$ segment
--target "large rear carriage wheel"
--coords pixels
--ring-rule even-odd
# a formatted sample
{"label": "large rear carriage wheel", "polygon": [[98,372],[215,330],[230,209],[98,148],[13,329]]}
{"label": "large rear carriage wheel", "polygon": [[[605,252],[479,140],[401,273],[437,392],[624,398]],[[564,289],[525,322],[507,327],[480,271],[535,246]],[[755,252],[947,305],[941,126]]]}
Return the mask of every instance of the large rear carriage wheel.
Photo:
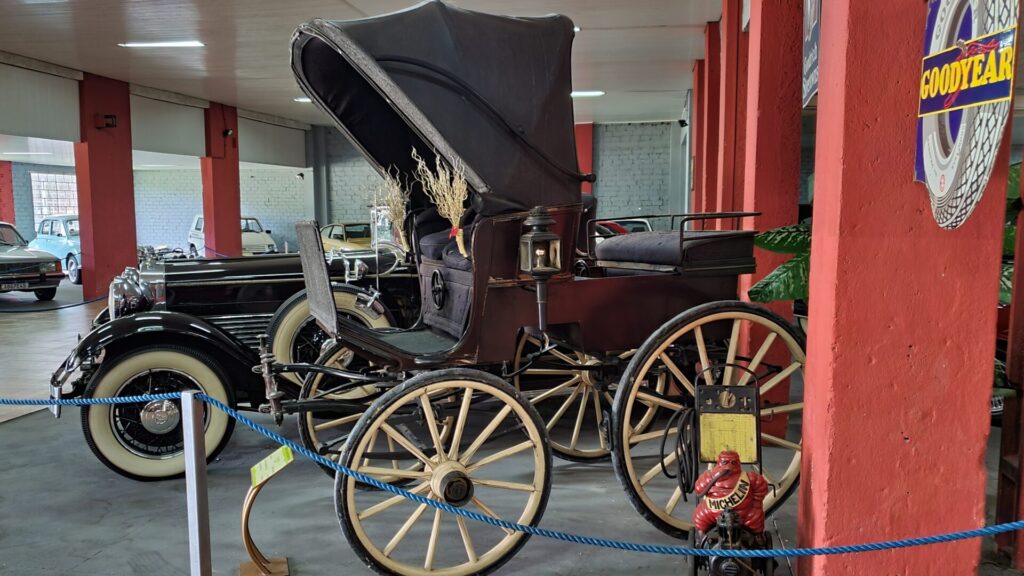
{"label": "large rear carriage wheel", "polygon": [[[677,479],[667,476],[679,471],[675,447],[678,436],[678,418],[672,418],[682,410],[693,407],[695,386],[711,385],[758,386],[760,399],[762,465],[757,469],[773,486],[764,503],[767,514],[782,504],[796,488],[800,471],[804,352],[803,337],[779,316],[759,307],[741,302],[716,302],[693,308],[666,323],[645,342],[631,360],[617,390],[612,410],[613,463],[616,473],[634,507],[657,528],[675,537],[685,538],[691,530],[695,496],[683,494]],[[652,383],[663,377],[669,378],[664,394],[651,389]],[[644,420],[655,406],[659,412],[652,423]]]}
{"label": "large rear carriage wheel", "polygon": [[[342,465],[385,482],[396,476],[410,482],[410,492],[485,515],[529,525],[538,525],[550,492],[551,456],[543,424],[535,409],[512,388],[498,377],[473,369],[447,369],[417,375],[375,401],[356,425],[341,456]],[[386,574],[455,576],[490,573],[508,561],[526,542],[529,535],[467,520],[383,491],[358,490],[359,481],[338,473],[335,483],[335,503],[343,533],[356,553],[376,571]],[[441,436],[440,423],[451,415],[454,430],[448,439]],[[391,461],[418,463],[419,467],[396,473]]]}

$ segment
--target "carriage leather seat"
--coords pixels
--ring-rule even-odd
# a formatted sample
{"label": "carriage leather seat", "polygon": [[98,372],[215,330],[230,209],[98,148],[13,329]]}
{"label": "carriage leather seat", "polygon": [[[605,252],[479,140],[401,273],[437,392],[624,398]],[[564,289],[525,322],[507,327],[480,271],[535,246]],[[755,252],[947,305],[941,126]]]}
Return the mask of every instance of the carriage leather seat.
{"label": "carriage leather seat", "polygon": [[609,266],[633,263],[654,266],[671,267],[682,271],[747,270],[752,271],[754,263],[753,256],[753,243],[756,232],[748,230],[722,230],[686,231],[680,243],[680,231],[667,231],[636,232],[607,238],[596,247],[595,254],[598,261]]}

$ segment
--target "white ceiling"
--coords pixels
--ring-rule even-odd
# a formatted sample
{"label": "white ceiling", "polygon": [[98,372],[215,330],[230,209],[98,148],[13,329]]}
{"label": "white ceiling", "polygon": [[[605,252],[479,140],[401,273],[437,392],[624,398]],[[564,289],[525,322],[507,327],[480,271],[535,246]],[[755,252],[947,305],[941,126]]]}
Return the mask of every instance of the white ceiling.
{"label": "white ceiling", "polygon": [[[4,0],[0,29],[0,50],[92,73],[310,123],[328,123],[314,106],[292,101],[300,93],[288,64],[288,44],[294,27],[310,18],[352,19],[380,14],[414,5],[409,0]],[[692,62],[703,56],[703,23],[721,18],[721,3],[707,0],[460,0],[452,3],[487,12],[525,16],[561,13],[570,16],[581,29],[574,46],[574,88],[605,90],[605,97],[576,100],[576,121],[619,122],[679,119],[692,78]],[[118,47],[117,42],[193,40],[205,42],[206,47],[130,49]]]}

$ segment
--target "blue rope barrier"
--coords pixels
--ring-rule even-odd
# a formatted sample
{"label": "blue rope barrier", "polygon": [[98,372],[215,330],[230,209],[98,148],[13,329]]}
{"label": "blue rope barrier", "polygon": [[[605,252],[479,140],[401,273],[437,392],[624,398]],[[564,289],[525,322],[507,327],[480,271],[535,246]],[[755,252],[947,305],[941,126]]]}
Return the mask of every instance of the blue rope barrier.
{"label": "blue rope barrier", "polygon": [[146,395],[115,397],[60,399],[10,399],[0,398],[0,405],[29,406],[72,405],[78,406],[95,405],[109,405],[138,403],[165,400],[180,400],[181,392],[172,392],[153,395]]}
{"label": "blue rope barrier", "polygon": [[[937,535],[862,544],[812,548],[798,548],[783,550],[716,550],[647,544],[591,537],[511,522],[463,509],[413,493],[350,469],[307,449],[292,441],[253,421],[216,399],[200,393],[196,397],[225,413],[252,430],[314,461],[376,488],[449,513],[493,526],[560,541],[619,550],[677,556],[708,556],[750,558],[823,556],[889,550],[950,542],[1000,534],[1024,529],[1024,520]],[[180,399],[180,392],[155,395],[108,398],[45,400],[26,400],[0,399],[0,405],[43,405],[58,404],[69,405],[116,404],[174,399]]]}

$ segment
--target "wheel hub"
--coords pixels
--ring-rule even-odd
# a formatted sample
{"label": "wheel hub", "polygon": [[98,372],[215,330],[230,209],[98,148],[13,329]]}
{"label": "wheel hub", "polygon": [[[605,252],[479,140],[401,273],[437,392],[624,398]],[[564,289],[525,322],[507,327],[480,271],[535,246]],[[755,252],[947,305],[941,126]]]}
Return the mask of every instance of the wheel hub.
{"label": "wheel hub", "polygon": [[[581,370],[580,373],[582,383],[587,386],[593,387],[597,386],[600,381],[601,373],[597,370]],[[595,358],[588,356],[587,355],[581,365],[586,366],[599,366],[603,363]]]}
{"label": "wheel hub", "polygon": [[461,507],[468,503],[472,500],[474,492],[474,484],[462,465],[452,460],[441,464],[434,469],[431,479],[431,487],[433,494],[452,506]]}
{"label": "wheel hub", "polygon": [[148,431],[155,434],[165,434],[170,432],[176,428],[179,424],[181,419],[179,408],[170,400],[162,400],[148,402],[142,409],[140,413],[140,420],[143,427]]}

